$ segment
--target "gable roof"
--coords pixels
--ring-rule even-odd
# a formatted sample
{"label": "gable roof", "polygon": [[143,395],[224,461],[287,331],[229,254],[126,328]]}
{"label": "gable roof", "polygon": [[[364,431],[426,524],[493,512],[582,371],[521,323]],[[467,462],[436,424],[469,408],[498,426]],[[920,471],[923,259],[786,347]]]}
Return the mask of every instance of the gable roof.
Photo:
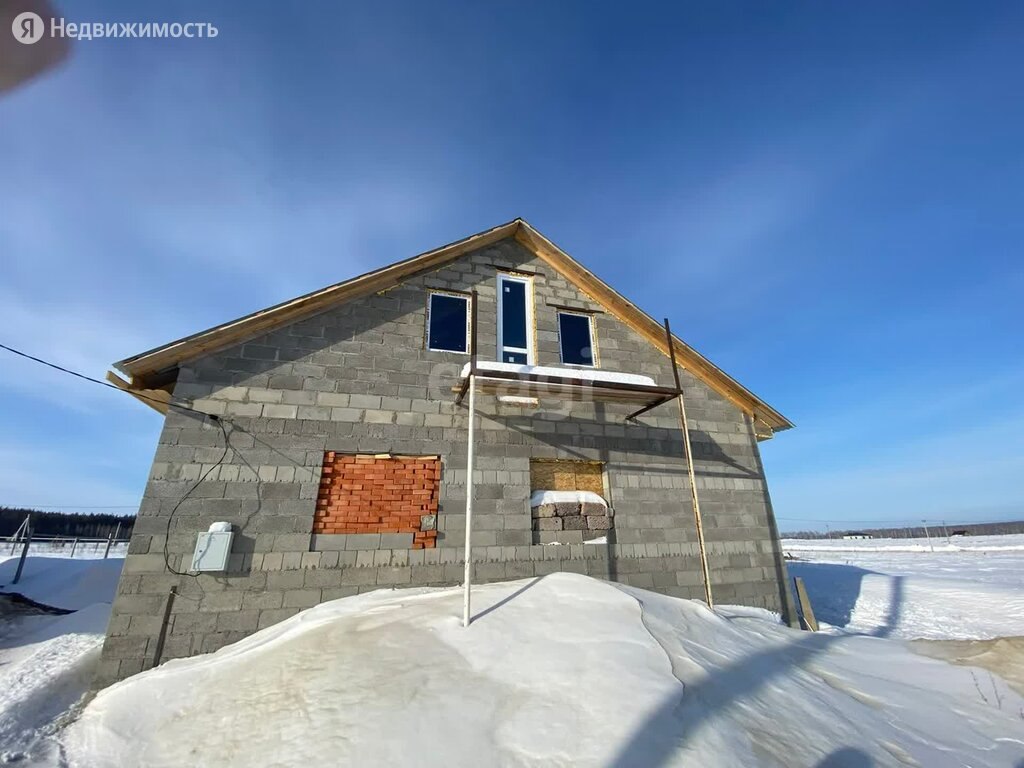
{"label": "gable roof", "polygon": [[[664,354],[669,354],[663,326],[601,280],[522,219],[517,219],[424,253],[284,302],[113,363],[115,368],[130,377],[129,391],[140,391],[160,386],[169,371],[181,364],[238,343],[272,329],[318,313],[344,302],[383,290],[416,273],[437,268],[469,252],[511,237],[567,279],[622,322],[644,337]],[[676,357],[681,365],[743,411],[774,431],[791,428],[793,423],[677,337],[673,336]]]}

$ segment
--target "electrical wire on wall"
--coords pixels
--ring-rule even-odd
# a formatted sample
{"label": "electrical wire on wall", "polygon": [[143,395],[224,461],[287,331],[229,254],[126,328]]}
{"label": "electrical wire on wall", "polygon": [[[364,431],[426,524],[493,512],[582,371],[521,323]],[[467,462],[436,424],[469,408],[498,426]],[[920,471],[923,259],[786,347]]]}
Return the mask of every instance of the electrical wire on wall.
{"label": "electrical wire on wall", "polygon": [[168,514],[163,545],[163,555],[166,568],[172,573],[179,576],[190,576],[198,579],[198,573],[177,570],[171,565],[168,545],[174,516],[180,507],[189,497],[207,478],[211,474],[221,466],[225,459],[230,448],[228,433],[222,420],[217,415],[207,415],[220,427],[224,442],[224,448],[218,460],[202,474],[176,503]]}

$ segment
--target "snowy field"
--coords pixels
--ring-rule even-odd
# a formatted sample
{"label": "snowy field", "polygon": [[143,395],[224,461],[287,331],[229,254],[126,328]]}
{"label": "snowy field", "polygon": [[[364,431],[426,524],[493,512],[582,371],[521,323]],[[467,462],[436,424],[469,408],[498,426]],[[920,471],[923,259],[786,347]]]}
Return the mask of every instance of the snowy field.
{"label": "snowy field", "polygon": [[[72,542],[68,541],[62,543],[33,541],[30,545],[29,556],[40,557],[70,558],[72,547]],[[79,542],[74,548],[74,559],[102,559],[106,550],[106,542]],[[19,544],[2,541],[0,545],[0,563],[10,559],[19,557],[21,549]],[[113,544],[109,551],[109,557],[126,557],[128,542],[122,541]]]}
{"label": "snowy field", "polygon": [[788,563],[790,575],[804,578],[817,618],[846,631],[905,638],[958,639],[981,639],[1024,635],[1024,535],[952,538],[952,543],[933,538],[934,553],[925,539],[817,540],[783,540],[783,551],[799,560]]}

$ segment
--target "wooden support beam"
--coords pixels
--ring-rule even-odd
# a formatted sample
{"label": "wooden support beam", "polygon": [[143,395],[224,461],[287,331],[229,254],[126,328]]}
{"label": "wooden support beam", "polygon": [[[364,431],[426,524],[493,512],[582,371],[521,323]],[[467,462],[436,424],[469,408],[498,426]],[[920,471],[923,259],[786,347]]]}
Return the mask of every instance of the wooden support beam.
{"label": "wooden support beam", "polygon": [[698,493],[696,485],[695,472],[684,397],[672,340],[672,335],[668,318],[665,318],[664,323],[667,344],[677,392],[676,396],[679,408],[680,420],[684,443],[691,494],[691,499],[695,521],[706,600],[710,609],[714,608],[711,584]]}
{"label": "wooden support beam", "polygon": [[819,626],[817,621],[802,578],[798,577],[793,578],[800,608],[802,625],[804,629],[814,632],[819,631]]}

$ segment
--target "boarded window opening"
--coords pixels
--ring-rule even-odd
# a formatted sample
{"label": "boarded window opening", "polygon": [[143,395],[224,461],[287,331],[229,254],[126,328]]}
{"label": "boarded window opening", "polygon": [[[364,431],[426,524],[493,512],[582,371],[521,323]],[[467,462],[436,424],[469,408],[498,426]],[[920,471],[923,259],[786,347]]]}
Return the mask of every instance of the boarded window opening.
{"label": "boarded window opening", "polygon": [[[531,512],[534,543],[541,544],[559,543],[564,544],[579,543],[604,537],[612,527],[612,515],[605,499],[604,467],[601,462],[570,460],[530,460],[531,495]],[[560,492],[543,496],[542,491]],[[588,498],[591,493],[601,499]]]}

